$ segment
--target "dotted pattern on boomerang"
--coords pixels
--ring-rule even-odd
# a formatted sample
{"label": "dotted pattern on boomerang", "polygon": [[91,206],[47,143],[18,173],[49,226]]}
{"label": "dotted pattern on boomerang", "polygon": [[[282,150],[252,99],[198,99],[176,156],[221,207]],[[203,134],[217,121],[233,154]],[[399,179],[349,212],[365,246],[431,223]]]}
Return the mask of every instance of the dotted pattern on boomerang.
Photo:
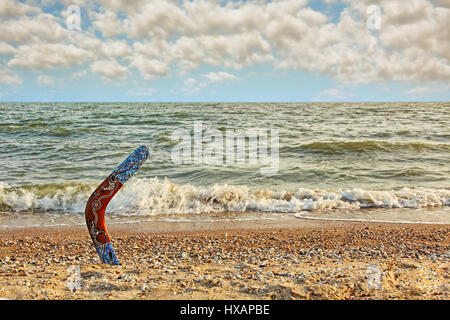
{"label": "dotted pattern on boomerang", "polygon": [[140,167],[149,157],[149,149],[145,146],[141,146],[128,156],[95,190],[90,197],[86,205],[85,212],[86,223],[95,248],[102,262],[106,264],[118,265],[120,264],[116,256],[105,225],[105,211],[107,206],[110,201],[123,185]]}

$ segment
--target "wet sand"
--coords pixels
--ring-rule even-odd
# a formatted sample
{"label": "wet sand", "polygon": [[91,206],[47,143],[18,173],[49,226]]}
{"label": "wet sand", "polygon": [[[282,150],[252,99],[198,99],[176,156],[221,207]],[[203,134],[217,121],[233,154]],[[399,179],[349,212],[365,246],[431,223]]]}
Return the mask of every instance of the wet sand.
{"label": "wet sand", "polygon": [[7,299],[389,299],[450,299],[450,225],[423,225],[301,220],[279,221],[209,223],[149,223],[110,225],[109,230],[116,253],[122,266],[101,265],[86,228],[81,226],[7,229],[0,230],[0,299]]}

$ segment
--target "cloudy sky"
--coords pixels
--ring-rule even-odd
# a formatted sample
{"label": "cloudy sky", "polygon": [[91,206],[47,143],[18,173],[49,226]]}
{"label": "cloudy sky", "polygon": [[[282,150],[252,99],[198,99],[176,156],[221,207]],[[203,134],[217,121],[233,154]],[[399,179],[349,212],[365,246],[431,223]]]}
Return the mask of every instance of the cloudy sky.
{"label": "cloudy sky", "polygon": [[178,0],[136,1],[116,0],[91,1],[87,0],[0,0],[0,101],[450,101],[450,0],[369,0],[310,0],[254,1]]}

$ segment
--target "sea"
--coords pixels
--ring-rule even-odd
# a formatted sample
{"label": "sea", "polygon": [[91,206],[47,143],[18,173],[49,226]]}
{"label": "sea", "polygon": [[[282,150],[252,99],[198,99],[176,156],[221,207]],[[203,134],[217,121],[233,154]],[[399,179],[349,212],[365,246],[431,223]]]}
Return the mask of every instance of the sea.
{"label": "sea", "polygon": [[109,203],[106,213],[107,223],[170,222],[194,221],[201,222],[241,221],[245,225],[260,220],[322,219],[327,220],[449,224],[450,217],[450,102],[344,103],[104,103],[0,103],[0,229],[38,226],[83,225],[85,205],[91,193],[128,155],[141,145],[149,146],[150,157]]}

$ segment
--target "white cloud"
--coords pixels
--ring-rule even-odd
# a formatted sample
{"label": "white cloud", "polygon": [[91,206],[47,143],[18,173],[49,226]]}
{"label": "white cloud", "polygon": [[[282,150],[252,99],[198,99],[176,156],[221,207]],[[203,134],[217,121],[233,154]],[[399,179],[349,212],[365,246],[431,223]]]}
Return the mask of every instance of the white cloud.
{"label": "white cloud", "polygon": [[429,87],[425,86],[418,86],[411,89],[406,90],[403,92],[407,95],[411,95],[415,97],[418,97],[423,96],[428,94],[433,90]]}
{"label": "white cloud", "polygon": [[46,85],[50,85],[53,84],[54,81],[53,78],[50,77],[46,75],[40,75],[39,77],[38,75],[37,81],[42,84]]}
{"label": "white cloud", "polygon": [[16,53],[17,50],[11,45],[5,42],[0,42],[0,54],[3,55],[11,55],[15,53]]}
{"label": "white cloud", "polygon": [[131,49],[125,41],[105,41],[107,42],[103,43],[103,48],[105,55],[113,56],[118,57],[123,57],[128,56],[132,53]]}
{"label": "white cloud", "polygon": [[152,88],[136,88],[138,89],[133,89],[128,91],[127,93],[130,95],[145,97],[148,97],[154,95],[156,92],[156,90]]}
{"label": "white cloud", "polygon": [[1,1],[0,2],[0,16],[5,17],[14,17],[23,15],[31,13],[37,13],[41,11],[39,8],[28,5],[17,1],[11,0],[3,0]]}
{"label": "white cloud", "polygon": [[342,89],[332,88],[330,89],[324,90],[315,96],[314,100],[317,101],[339,101],[346,100],[354,96],[354,94],[349,92],[342,91]]}
{"label": "white cloud", "polygon": [[72,44],[34,44],[30,45],[25,45],[17,47],[17,52],[13,58],[8,62],[8,66],[13,67],[19,67],[31,69],[51,69],[55,67],[69,67],[74,64],[79,64],[92,58],[93,54],[83,49],[77,47]]}
{"label": "white cloud", "polygon": [[0,40],[21,44],[32,43],[41,43],[60,42],[69,38],[69,31],[59,24],[56,17],[50,14],[43,13],[35,16],[20,16],[16,19],[4,19],[0,20]]}
{"label": "white cloud", "polygon": [[74,80],[79,79],[87,75],[87,71],[85,70],[81,70],[83,71],[76,72],[73,74],[72,75],[71,79]]}
{"label": "white cloud", "polygon": [[241,34],[222,35],[212,36],[202,36],[196,39],[205,53],[204,63],[218,66],[221,65],[238,69],[242,68],[244,66],[250,66],[255,64],[273,60],[270,43],[262,37],[258,30]]}
{"label": "white cloud", "polygon": [[0,69],[0,82],[1,84],[12,85],[18,85],[22,84],[22,81],[19,76],[12,73],[11,71],[3,69]]}
{"label": "white cloud", "polygon": [[101,31],[104,37],[113,37],[124,33],[125,29],[123,22],[118,18],[117,13],[111,10],[107,10],[99,13],[95,12],[91,12],[91,16],[93,20],[93,26],[97,29]]}
{"label": "white cloud", "polygon": [[450,0],[435,0],[436,4],[439,6],[447,8],[450,8]]}
{"label": "white cloud", "polygon": [[199,81],[191,77],[184,80],[184,85],[180,90],[185,93],[190,95],[199,93],[202,88],[222,82],[236,81],[239,79],[233,75],[226,72],[220,72],[212,72],[205,74],[203,74],[199,77],[207,79],[203,81]]}
{"label": "white cloud", "polygon": [[448,92],[450,89],[450,83],[439,83],[441,84],[427,85],[420,85],[403,91],[403,93],[409,96],[414,98],[423,97],[433,93],[439,93]]}
{"label": "white cloud", "polygon": [[[353,32],[352,38],[344,37],[342,42],[348,50],[360,55],[352,63],[360,76],[361,82],[368,82],[388,80],[421,82],[419,81],[436,81],[450,79],[450,39],[448,31],[448,22],[450,18],[450,10],[442,7],[435,6],[431,1],[423,0],[415,0],[409,1],[407,6],[403,1],[391,1],[381,0],[377,2],[381,9],[381,29],[375,33],[370,32],[358,21],[365,22],[367,5],[374,3],[368,0],[360,1],[350,0],[351,7],[344,11],[346,18],[341,17],[338,27],[344,27],[343,21],[349,26],[348,33]],[[343,78],[358,81],[358,77],[352,77],[350,73],[337,70],[336,75]],[[344,56],[339,52],[340,57]]]}
{"label": "white cloud", "polygon": [[184,80],[184,84],[187,86],[195,86],[197,84],[197,80],[196,80],[193,78],[189,78]]}
{"label": "white cloud", "polygon": [[133,38],[147,37],[154,38],[166,38],[186,32],[192,31],[196,24],[186,13],[183,9],[179,7],[173,1],[149,1],[141,5],[138,10],[129,13],[128,18],[129,20],[128,35]]}
{"label": "white cloud", "polygon": [[[411,0],[406,4],[399,0],[345,0],[347,6],[334,21],[324,12],[312,9],[306,0],[256,1],[229,2],[194,0],[170,0],[146,1],[104,0],[97,3],[85,0],[74,1],[88,14],[81,18],[90,20],[92,26],[86,30],[75,32],[67,30],[64,23],[64,14],[45,13],[36,5],[47,6],[56,2],[52,0],[35,0],[25,3],[9,0],[0,2],[0,54],[10,55],[8,66],[35,69],[49,69],[59,67],[68,67],[87,61],[91,62],[91,69],[100,74],[111,74],[113,78],[125,78],[129,73],[128,68],[136,68],[145,80],[169,75],[175,70],[183,75],[203,65],[232,69],[238,69],[268,62],[276,68],[301,70],[330,75],[343,82],[363,83],[384,81],[425,82],[450,81],[450,41],[448,23],[450,19],[450,7],[447,0]],[[382,16],[381,29],[374,32],[366,27],[367,7],[372,4],[380,5]],[[100,68],[99,64],[109,62],[115,69],[110,71]],[[129,65],[119,65],[114,58],[120,58]],[[71,1],[65,0],[64,5],[70,5]]]}
{"label": "white cloud", "polygon": [[207,74],[204,74],[201,76],[207,79],[208,79],[208,84],[219,83],[219,82],[228,81],[232,81],[237,80],[237,77],[233,75],[226,72],[220,72],[214,73],[216,72],[211,72]]}
{"label": "white cloud", "polygon": [[91,71],[95,73],[100,74],[104,80],[120,79],[124,79],[129,76],[130,72],[127,68],[123,66],[113,59],[103,60],[93,62],[90,66]]}
{"label": "white cloud", "polygon": [[139,54],[126,58],[130,61],[129,66],[135,68],[137,68],[144,79],[154,79],[152,78],[168,75],[170,68],[168,64],[164,62],[157,59],[150,59],[140,54]]}
{"label": "white cloud", "polygon": [[126,57],[132,54],[132,49],[125,40],[114,40],[112,39],[102,40],[93,36],[92,34],[86,33],[74,33],[71,42],[81,48],[90,52],[92,56],[97,59],[101,59],[103,57]]}

